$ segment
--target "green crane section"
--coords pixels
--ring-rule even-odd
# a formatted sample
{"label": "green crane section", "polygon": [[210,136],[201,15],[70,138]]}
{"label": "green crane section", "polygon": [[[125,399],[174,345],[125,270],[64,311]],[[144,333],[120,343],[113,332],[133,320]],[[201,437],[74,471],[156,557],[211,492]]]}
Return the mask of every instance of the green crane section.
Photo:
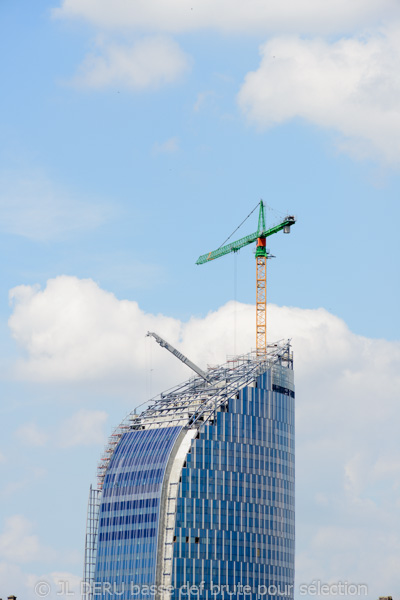
{"label": "green crane section", "polygon": [[260,206],[257,232],[246,236],[234,242],[224,245],[217,249],[206,254],[200,256],[196,262],[197,265],[201,265],[230,253],[239,251],[242,248],[252,243],[257,242],[255,257],[256,257],[256,341],[257,355],[264,355],[267,347],[266,342],[266,262],[268,258],[268,252],[266,248],[266,238],[281,231],[285,233],[290,233],[290,228],[296,221],[294,216],[288,216],[280,223],[269,229],[266,230],[264,208],[264,204],[261,199]]}
{"label": "green crane section", "polygon": [[[288,228],[296,222],[293,216],[289,216],[279,224],[267,230],[265,228],[265,222],[263,229],[239,239],[236,241],[221,247],[206,254],[200,256],[196,262],[197,265],[205,264],[207,262],[223,256],[231,252],[235,252],[248,245],[255,242],[259,238],[266,238],[287,228]],[[262,214],[264,218],[264,211],[262,211]],[[261,206],[259,211],[261,212]]]}

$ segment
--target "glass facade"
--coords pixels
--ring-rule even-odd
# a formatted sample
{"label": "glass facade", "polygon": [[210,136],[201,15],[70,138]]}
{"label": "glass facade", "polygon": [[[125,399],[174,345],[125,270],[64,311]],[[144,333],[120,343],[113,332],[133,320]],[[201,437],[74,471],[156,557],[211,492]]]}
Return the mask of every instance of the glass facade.
{"label": "glass facade", "polygon": [[257,379],[257,387],[246,387],[239,394],[239,398],[230,399],[224,412],[218,412],[216,422],[203,427],[194,441],[182,473],[176,519],[173,574],[174,599],[179,598],[179,590],[199,588],[199,598],[216,599],[239,597],[255,600],[261,597],[268,598],[279,595],[282,600],[293,598],[295,535],[294,474],[294,395],[292,382],[283,380],[285,375],[278,370],[274,378],[279,384],[273,384],[271,369]]}
{"label": "glass facade", "polygon": [[[224,600],[228,598],[293,600],[295,535],[294,392],[291,358],[285,365],[275,364],[232,393],[197,421],[192,415],[187,397],[180,417],[166,423],[161,411],[140,422],[144,428],[125,431],[119,439],[105,472],[99,504],[93,598],[103,600],[112,598],[157,600],[185,598]],[[167,580],[170,584],[169,594],[159,590]],[[178,403],[180,396],[174,392],[171,402]],[[220,372],[225,379],[227,371]]]}
{"label": "glass facade", "polygon": [[99,511],[97,554],[94,579],[99,593],[93,595],[97,598],[106,598],[117,597],[123,600],[137,596],[132,596],[132,582],[141,588],[155,584],[158,527],[163,479],[170,452],[182,427],[165,428],[126,432],[122,437],[112,457],[105,477]]}

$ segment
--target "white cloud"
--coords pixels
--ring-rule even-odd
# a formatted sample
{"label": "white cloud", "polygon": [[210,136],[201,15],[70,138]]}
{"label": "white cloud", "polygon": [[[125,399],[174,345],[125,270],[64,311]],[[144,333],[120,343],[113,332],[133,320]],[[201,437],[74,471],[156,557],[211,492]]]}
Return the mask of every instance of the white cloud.
{"label": "white cloud", "polygon": [[148,329],[160,327],[175,338],[180,326],[179,322],[167,317],[146,315],[135,302],[117,300],[113,294],[101,290],[92,280],[80,280],[73,277],[61,276],[49,281],[44,291],[34,286],[18,286],[11,291],[10,297],[14,307],[9,323],[13,335],[17,342],[28,355],[28,359],[21,362],[18,369],[21,376],[40,381],[76,381],[106,379],[118,373],[130,379],[146,366],[145,335]]}
{"label": "white cloud", "polygon": [[40,430],[37,424],[32,422],[33,423],[26,423],[20,426],[16,431],[16,435],[21,442],[26,445],[39,447],[45,445],[47,441],[48,437],[44,431]]}
{"label": "white cloud", "polygon": [[6,519],[4,532],[0,534],[0,556],[7,561],[21,563],[33,561],[43,558],[44,553],[48,551],[42,547],[37,536],[32,533],[33,526],[26,518],[21,515],[15,515]]}
{"label": "white cloud", "polygon": [[[13,311],[8,323],[13,337],[28,357],[18,364],[18,373],[27,378],[40,381],[77,381],[117,377],[145,369],[146,363],[146,331],[155,330],[204,364],[224,361],[226,352],[233,352],[232,327],[236,310],[238,323],[237,340],[237,351],[244,352],[254,345],[253,306],[231,302],[202,318],[193,317],[186,323],[166,316],[144,313],[134,301],[118,300],[113,294],[102,289],[92,280],[66,276],[48,280],[45,290],[38,286],[20,285],[9,291]],[[344,322],[323,309],[313,310],[279,307],[271,305],[269,309],[269,339],[294,337],[294,344],[302,346],[298,361],[305,376],[315,375],[316,366],[320,363],[331,372],[339,369],[342,383],[356,390],[365,375],[371,379],[371,389],[381,389],[382,382],[375,383],[369,374],[364,372],[365,365],[379,368],[382,376],[393,369],[399,357],[399,349],[395,343],[371,340],[352,334]],[[164,357],[175,362],[169,354],[155,346],[159,363],[165,367]],[[389,390],[390,378],[384,383]],[[317,377],[313,384],[321,383]]]}
{"label": "white cloud", "polygon": [[196,101],[193,107],[194,112],[198,112],[202,109],[209,99],[215,96],[215,92],[208,90],[209,91],[204,91],[199,93],[197,97]]}
{"label": "white cloud", "polygon": [[264,33],[282,31],[310,33],[314,32],[325,33],[348,31],[355,27],[363,27],[397,15],[399,11],[398,3],[394,0],[354,0],[350,2],[343,0],[282,0],[278,2],[270,2],[266,0],[249,0],[245,3],[238,0],[192,0],[188,2],[184,0],[137,0],[133,2],[125,0],[115,0],[111,3],[107,0],[63,0],[60,6],[52,11],[55,18],[81,18],[101,28],[109,28],[169,32],[184,32],[205,29],[212,29],[224,32]]}
{"label": "white cloud", "polygon": [[307,40],[296,37],[282,36],[271,39],[261,47],[261,63],[256,71],[248,73],[238,96],[239,105],[250,121],[262,128],[268,128],[297,117],[324,128],[335,131],[340,135],[339,147],[357,157],[377,156],[392,163],[400,163],[400,81],[397,74],[400,57],[400,29],[396,27],[367,37],[344,39],[331,43],[319,39]]}
{"label": "white cloud", "polygon": [[9,497],[19,495],[20,497],[22,493],[26,494],[30,486],[47,475],[46,470],[40,467],[34,467],[29,471],[28,475],[21,479],[15,479],[7,482],[2,480],[3,485],[0,489],[0,495],[3,500],[9,498]]}
{"label": "white cloud", "polygon": [[[105,442],[105,435],[103,431],[103,426],[107,420],[108,416],[104,411],[81,409],[62,423],[55,432],[47,433],[38,427],[36,423],[26,423],[22,425],[16,430],[15,435],[22,444],[33,447],[43,447],[50,441],[55,445],[61,447],[69,447],[83,445],[101,444]],[[3,490],[3,493],[11,493],[25,486],[28,481],[22,481],[12,484],[10,489]],[[40,470],[35,476],[41,476]]]}
{"label": "white cloud", "polygon": [[48,178],[39,172],[22,173],[4,172],[0,173],[0,230],[9,233],[40,241],[57,240],[73,233],[96,228],[106,220],[111,213],[110,208],[101,203],[92,203],[79,199],[72,193],[67,192],[51,182]]}
{"label": "white cloud", "polygon": [[78,575],[63,571],[58,572],[52,572],[49,577],[50,581],[53,582],[53,591],[55,587],[57,590],[56,594],[53,593],[53,599],[56,600],[61,596],[61,598],[70,598],[72,594],[76,597],[80,598],[82,587],[82,578]]}
{"label": "white cloud", "polygon": [[6,561],[0,561],[0,588],[25,600],[38,600],[38,597],[46,597],[47,600],[56,600],[60,598],[81,598],[81,577],[71,573],[63,571],[46,573],[40,575],[24,572],[19,565]]}
{"label": "white cloud", "polygon": [[172,137],[163,142],[156,142],[154,145],[153,150],[155,154],[170,154],[178,151],[179,147],[179,141],[177,137]]}
{"label": "white cloud", "polygon": [[99,48],[97,53],[91,53],[87,55],[71,83],[76,86],[94,89],[100,89],[110,87],[126,88],[136,90],[153,89],[177,81],[189,68],[189,59],[176,42],[168,38],[162,37],[148,37],[140,40],[130,47],[114,43],[103,43]]}
{"label": "white cloud", "polygon": [[74,574],[63,571],[57,571],[37,576],[39,575],[27,575],[25,584],[27,591],[32,594],[32,600],[36,600],[39,594],[35,592],[45,591],[49,593],[45,596],[47,600],[56,600],[60,598],[81,598],[81,586],[82,578]]}
{"label": "white cloud", "polygon": [[0,586],[2,590],[10,590],[6,593],[12,593],[19,597],[27,598],[26,594],[27,590],[24,584],[26,583],[27,579],[20,566],[6,561],[0,561]]}
{"label": "white cloud", "polygon": [[108,417],[107,412],[93,410],[81,409],[71,417],[64,422],[58,435],[58,442],[61,447],[69,447],[81,445],[103,444],[106,440],[103,427]]}
{"label": "white cloud", "polygon": [[[270,306],[268,322],[269,339],[294,338],[297,416],[296,471],[297,483],[297,581],[306,583],[314,579],[368,582],[370,597],[379,596],[382,587],[395,589],[400,555],[400,490],[398,482],[400,455],[398,439],[400,372],[400,343],[365,338],[351,332],[343,321],[323,309],[315,310]],[[10,319],[10,329],[27,356],[19,365],[17,374],[21,377],[42,381],[106,381],[130,391],[134,382],[135,398],[144,398],[149,374],[153,378],[152,391],[156,393],[189,376],[191,372],[151,339],[144,337],[147,330],[155,330],[202,367],[225,360],[225,354],[233,352],[233,325],[237,322],[237,352],[246,352],[254,343],[254,307],[231,302],[202,318],[192,318],[188,322],[143,312],[135,302],[119,300],[90,281],[65,276],[48,281],[46,288],[20,286],[12,290],[13,313]],[[97,419],[88,414],[75,418],[74,424],[86,423],[89,428]],[[99,439],[104,417],[99,413],[92,440]]]}
{"label": "white cloud", "polygon": [[[143,31],[152,34],[169,34],[211,29],[225,33],[276,35],[261,47],[262,60],[258,69],[247,74],[238,97],[239,105],[250,121],[262,128],[267,128],[295,118],[299,118],[335,133],[338,148],[358,159],[371,158],[394,164],[400,163],[400,86],[397,75],[400,53],[400,4],[395,0],[337,0],[284,0],[280,2],[254,0],[244,3],[237,0],[195,0],[189,3],[183,0],[139,0],[134,3],[120,0],[111,3],[106,0],[65,0],[52,12],[56,18],[80,18],[89,21],[101,30],[108,29]],[[176,43],[167,38],[149,37],[141,40],[131,47],[108,43],[86,57],[73,81],[75,85],[97,89],[110,86],[126,87],[136,90],[155,88],[178,79],[188,68],[190,61]],[[194,106],[196,112],[203,106],[210,92],[201,92]],[[337,41],[337,35],[346,36]],[[314,35],[323,37],[310,39]]]}

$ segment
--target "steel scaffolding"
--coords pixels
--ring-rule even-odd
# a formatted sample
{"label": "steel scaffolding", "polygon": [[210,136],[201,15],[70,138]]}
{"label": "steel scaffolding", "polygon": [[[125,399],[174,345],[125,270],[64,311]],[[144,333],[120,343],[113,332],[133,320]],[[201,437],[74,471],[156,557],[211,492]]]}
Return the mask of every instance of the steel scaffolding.
{"label": "steel scaffolding", "polygon": [[177,426],[188,428],[198,428],[207,421],[214,421],[216,414],[229,400],[237,395],[241,389],[253,383],[257,377],[271,368],[282,367],[293,370],[293,356],[291,350],[290,339],[266,346],[265,353],[260,354],[256,351],[243,355],[228,357],[226,364],[208,368],[207,372],[208,382],[201,377],[194,377],[157,396],[141,406],[146,407],[140,414],[136,414],[137,409],[127,415],[120,425],[111,434],[98,466],[97,475],[97,488],[90,487],[87,518],[85,549],[84,584],[83,600],[93,600],[92,586],[94,579],[97,549],[97,535],[100,503],[105,476],[112,456],[122,436],[128,431]]}
{"label": "steel scaffolding", "polygon": [[82,593],[84,600],[93,600],[93,592],[92,585],[94,580],[94,576],[97,550],[97,538],[100,500],[101,491],[90,486],[87,514],[87,521],[85,541],[85,552],[84,567],[83,588]]}

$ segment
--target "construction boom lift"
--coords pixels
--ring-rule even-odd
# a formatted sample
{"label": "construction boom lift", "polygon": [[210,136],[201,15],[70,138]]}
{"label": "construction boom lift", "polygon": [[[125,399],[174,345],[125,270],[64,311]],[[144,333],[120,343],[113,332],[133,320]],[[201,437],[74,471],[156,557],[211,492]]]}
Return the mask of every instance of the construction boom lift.
{"label": "construction boom lift", "polygon": [[209,376],[199,367],[165,340],[153,332],[147,332],[146,336],[152,336],[157,342],[161,347],[165,348],[195,372],[201,377],[208,383],[210,382]]}
{"label": "construction boom lift", "polygon": [[220,247],[216,250],[200,256],[196,262],[197,265],[201,265],[230,253],[239,251],[242,248],[256,241],[257,242],[255,255],[256,261],[256,352],[258,356],[264,356],[267,349],[266,331],[267,327],[266,310],[267,291],[266,270],[266,263],[267,259],[272,257],[266,247],[266,238],[282,230],[285,233],[290,233],[290,228],[296,221],[295,216],[288,216],[279,224],[266,230],[264,210],[264,204],[261,199],[260,204],[257,232],[244,237],[236,241]]}

